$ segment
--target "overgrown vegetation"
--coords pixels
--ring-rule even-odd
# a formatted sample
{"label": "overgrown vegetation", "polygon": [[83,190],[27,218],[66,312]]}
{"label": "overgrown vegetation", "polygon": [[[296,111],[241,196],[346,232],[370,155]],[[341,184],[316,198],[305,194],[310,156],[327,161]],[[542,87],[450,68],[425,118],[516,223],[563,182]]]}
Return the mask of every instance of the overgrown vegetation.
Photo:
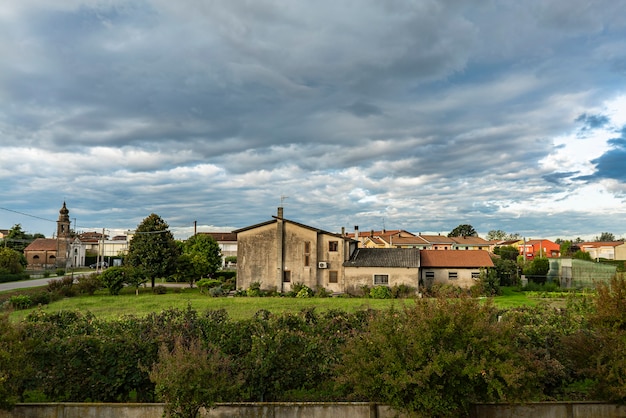
{"label": "overgrown vegetation", "polygon": [[[144,316],[128,316],[115,320],[104,321],[87,312],[34,310],[23,322],[11,323],[5,315],[0,320],[0,405],[5,408],[18,401],[108,402],[165,400],[170,416],[193,417],[201,407],[209,407],[216,401],[374,401],[392,405],[400,410],[432,417],[465,416],[472,402],[506,402],[544,400],[586,399],[626,402],[626,284],[623,278],[616,278],[608,285],[599,286],[597,296],[583,295],[567,298],[567,306],[557,309],[546,305],[504,309],[443,287],[437,291],[447,297],[413,299],[411,303],[382,310],[362,309],[351,312],[335,309],[322,312],[309,308],[296,312],[276,314],[263,309],[247,319],[234,320],[223,310],[167,309]],[[68,283],[55,283],[49,287],[56,292],[67,292]],[[301,284],[296,295],[313,290]]]}

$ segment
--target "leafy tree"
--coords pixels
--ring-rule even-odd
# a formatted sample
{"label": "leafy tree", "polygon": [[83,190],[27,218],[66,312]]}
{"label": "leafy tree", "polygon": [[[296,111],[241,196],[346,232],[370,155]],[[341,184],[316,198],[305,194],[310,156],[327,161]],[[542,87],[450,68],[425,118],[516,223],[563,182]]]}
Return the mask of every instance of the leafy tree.
{"label": "leafy tree", "polygon": [[218,348],[211,345],[207,348],[203,348],[201,342],[196,338],[187,343],[181,338],[177,338],[171,351],[164,343],[159,350],[159,361],[155,363],[149,375],[155,386],[156,395],[165,402],[165,414],[170,417],[189,418],[196,418],[201,407],[207,408],[211,406],[229,392],[236,388],[237,382],[230,360],[220,352]]}
{"label": "leafy tree", "polygon": [[525,266],[523,271],[526,276],[537,278],[545,278],[549,270],[549,259],[545,257],[537,257]]}
{"label": "leafy tree", "polygon": [[0,248],[0,271],[5,271],[11,274],[18,274],[23,272],[27,264],[26,260],[23,254],[17,251],[10,248]]}
{"label": "leafy tree", "polygon": [[124,266],[124,283],[130,286],[135,288],[136,295],[138,295],[139,287],[147,281],[146,277],[144,276],[143,271],[132,266]]}
{"label": "leafy tree", "polygon": [[174,272],[177,258],[180,254],[180,250],[171,232],[167,223],[157,215],[153,213],[143,220],[138,226],[135,234],[130,242],[128,253],[125,260],[127,264],[142,270],[146,277],[150,278],[153,289],[156,277],[165,277]]}
{"label": "leafy tree", "polygon": [[452,237],[475,236],[473,237],[478,236],[477,232],[475,230],[472,225],[466,224],[461,224],[452,230],[448,235],[448,237]]}
{"label": "leafy tree", "polygon": [[518,269],[517,262],[513,260],[501,258],[493,258],[495,273],[498,279],[501,286],[512,286],[517,284],[518,280]]}
{"label": "leafy tree", "polygon": [[490,304],[482,304],[470,297],[452,300],[442,298],[434,300],[416,300],[414,306],[401,311],[392,309],[374,316],[365,332],[348,341],[338,375],[340,381],[352,387],[354,394],[374,402],[385,403],[401,411],[429,417],[450,417],[467,416],[471,402],[499,402],[531,399],[541,382],[532,369],[536,364],[524,356],[525,352],[514,347],[515,328],[504,322],[498,322],[496,309]]}
{"label": "leafy tree", "polygon": [[511,234],[499,229],[497,230],[489,230],[486,236],[486,240],[490,241],[497,240],[510,240],[519,239],[521,235],[517,233],[513,233]]}
{"label": "leafy tree", "polygon": [[581,250],[578,250],[571,256],[575,259],[583,260],[588,261],[593,261],[593,260],[590,254]]}
{"label": "leafy tree", "polygon": [[102,274],[102,282],[104,287],[108,289],[111,295],[118,295],[121,290],[124,286],[125,282],[125,269],[122,267],[112,267],[105,270]]}
{"label": "leafy tree", "polygon": [[596,236],[595,241],[600,242],[611,242],[615,241],[615,235],[611,233],[607,232],[602,232],[600,236]]}
{"label": "leafy tree", "polygon": [[222,261],[220,248],[214,238],[206,234],[196,234],[188,239],[184,244],[183,251],[184,255],[188,256],[195,275],[188,277],[192,286],[195,279],[201,279],[203,276],[212,275],[220,269]]}
{"label": "leafy tree", "polygon": [[519,255],[519,250],[516,248],[512,246],[502,246],[500,247],[496,247],[494,250],[494,254],[500,255],[501,258],[507,260],[516,260],[518,255]]}

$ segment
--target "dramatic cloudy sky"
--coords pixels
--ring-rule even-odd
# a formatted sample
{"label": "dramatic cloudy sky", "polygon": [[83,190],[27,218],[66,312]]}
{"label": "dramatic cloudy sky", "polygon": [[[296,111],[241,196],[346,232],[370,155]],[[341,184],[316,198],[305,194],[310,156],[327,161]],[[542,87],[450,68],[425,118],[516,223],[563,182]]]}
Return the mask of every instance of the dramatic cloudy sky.
{"label": "dramatic cloudy sky", "polygon": [[446,234],[459,224],[469,223],[482,235],[495,228],[533,238],[592,238],[603,232],[626,236],[626,3],[622,0],[319,0],[315,1],[253,0],[10,0],[0,2],[0,229],[20,223],[25,231],[52,235],[60,206],[65,200],[78,230],[133,230],[150,212],[162,216],[179,238],[190,235],[195,220],[199,230],[230,230],[269,220],[284,196],[285,217],[329,231],[382,228]]}

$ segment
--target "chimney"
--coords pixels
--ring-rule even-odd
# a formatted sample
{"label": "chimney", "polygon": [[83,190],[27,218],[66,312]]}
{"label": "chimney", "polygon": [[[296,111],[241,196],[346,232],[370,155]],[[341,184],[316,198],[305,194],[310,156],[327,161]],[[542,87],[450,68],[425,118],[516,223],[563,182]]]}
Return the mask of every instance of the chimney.
{"label": "chimney", "polygon": [[355,225],[354,228],[355,239],[359,240],[359,229],[358,225]]}
{"label": "chimney", "polygon": [[283,207],[278,207],[277,218],[282,219],[283,219]]}

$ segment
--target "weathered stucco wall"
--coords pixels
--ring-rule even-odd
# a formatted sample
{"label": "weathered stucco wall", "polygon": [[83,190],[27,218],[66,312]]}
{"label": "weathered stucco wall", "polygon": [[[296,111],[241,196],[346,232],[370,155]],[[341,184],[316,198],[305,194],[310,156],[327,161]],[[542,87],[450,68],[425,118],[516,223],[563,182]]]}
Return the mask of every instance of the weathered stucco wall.
{"label": "weathered stucco wall", "polygon": [[[472,278],[472,273],[480,273],[480,268],[471,269],[457,268],[428,268],[422,267],[420,273],[426,287],[435,283],[448,284],[464,288],[469,288],[478,282],[477,280]],[[449,272],[457,272],[457,279],[449,279]],[[434,272],[434,279],[427,279],[427,272]]]}
{"label": "weathered stucco wall", "polygon": [[238,243],[237,254],[237,289],[245,289],[249,288],[251,283],[259,281],[264,289],[281,286],[277,279],[277,259],[276,224],[272,223],[247,231],[239,232],[237,238]]}
{"label": "weathered stucco wall", "polygon": [[[250,418],[333,418],[337,417],[350,418],[408,418],[403,414],[399,414],[388,406],[366,403],[244,403],[240,404],[222,404],[208,411],[201,410],[200,418],[229,418],[233,417]],[[626,416],[626,406],[612,404],[588,402],[557,402],[553,403],[534,403],[519,405],[486,404],[472,406],[470,418],[622,418]],[[52,403],[50,404],[19,404],[11,411],[0,410],[0,418],[161,418],[163,413],[163,404],[114,404]]]}
{"label": "weathered stucco wall", "polygon": [[375,286],[374,279],[375,275],[389,275],[388,287],[402,284],[410,286],[416,289],[418,288],[419,273],[418,268],[409,268],[403,267],[399,268],[383,267],[349,267],[345,269],[346,283],[348,283],[356,289],[365,285],[371,287]]}

